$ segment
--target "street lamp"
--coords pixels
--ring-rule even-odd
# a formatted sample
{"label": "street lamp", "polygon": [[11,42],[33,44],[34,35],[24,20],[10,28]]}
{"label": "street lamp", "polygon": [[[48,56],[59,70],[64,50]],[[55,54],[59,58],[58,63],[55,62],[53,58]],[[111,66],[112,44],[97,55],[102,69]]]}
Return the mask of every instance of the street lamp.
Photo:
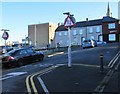
{"label": "street lamp", "polygon": [[87,26],[88,18],[86,18],[86,40],[87,38]]}
{"label": "street lamp", "polygon": [[36,32],[37,24],[35,24],[35,29],[34,27],[35,31],[35,44],[34,44],[36,48]]}

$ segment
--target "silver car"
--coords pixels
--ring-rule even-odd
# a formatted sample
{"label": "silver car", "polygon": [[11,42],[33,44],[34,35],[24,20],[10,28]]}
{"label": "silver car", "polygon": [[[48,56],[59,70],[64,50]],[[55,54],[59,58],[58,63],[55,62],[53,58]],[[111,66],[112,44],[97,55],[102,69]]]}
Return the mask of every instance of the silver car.
{"label": "silver car", "polygon": [[97,42],[95,40],[91,39],[86,39],[88,40],[84,40],[82,43],[82,48],[85,49],[83,48],[93,47],[97,47]]}

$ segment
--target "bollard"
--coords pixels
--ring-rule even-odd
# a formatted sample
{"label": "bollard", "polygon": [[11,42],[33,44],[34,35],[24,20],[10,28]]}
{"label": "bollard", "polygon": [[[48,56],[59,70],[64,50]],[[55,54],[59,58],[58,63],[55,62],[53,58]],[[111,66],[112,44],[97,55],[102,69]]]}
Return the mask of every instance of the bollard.
{"label": "bollard", "polygon": [[103,54],[100,54],[100,72],[103,73],[104,72],[103,59]]}

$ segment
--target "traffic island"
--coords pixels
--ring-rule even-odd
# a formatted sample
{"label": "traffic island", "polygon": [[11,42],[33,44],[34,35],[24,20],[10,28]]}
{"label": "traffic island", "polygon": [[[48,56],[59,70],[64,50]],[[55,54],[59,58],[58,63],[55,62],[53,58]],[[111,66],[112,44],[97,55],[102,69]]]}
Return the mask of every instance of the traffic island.
{"label": "traffic island", "polygon": [[[99,67],[95,65],[91,66],[87,65],[82,64],[84,65],[72,65],[71,69],[70,67],[69,69],[67,65],[61,66],[60,66],[49,72],[45,74],[37,76],[39,77],[36,77],[42,80],[42,83],[40,80],[39,82],[41,86],[39,86],[43,88],[43,92],[47,92],[45,90],[50,93],[55,92],[62,92],[60,93],[65,92],[88,92],[93,93],[96,88],[101,82],[108,71],[107,67],[102,74],[99,71]],[[41,92],[40,90],[39,92]]]}

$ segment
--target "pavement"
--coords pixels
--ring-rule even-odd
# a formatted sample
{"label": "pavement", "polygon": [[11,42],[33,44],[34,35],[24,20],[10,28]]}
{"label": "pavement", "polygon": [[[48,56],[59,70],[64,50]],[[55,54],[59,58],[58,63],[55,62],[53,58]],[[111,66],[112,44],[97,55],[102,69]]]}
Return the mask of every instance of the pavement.
{"label": "pavement", "polygon": [[[109,77],[111,78],[109,80],[106,84],[103,80],[109,71],[109,69],[107,68],[105,68],[103,73],[100,72],[100,68],[99,66],[91,65],[75,65],[75,64],[70,68],[69,69],[67,65],[60,66],[49,72],[42,75],[40,75],[36,78],[40,78],[42,81],[43,82],[39,81],[39,83],[40,84],[36,86],[41,86],[42,89],[37,90],[39,91],[37,92],[41,92],[41,91],[38,90],[43,90],[42,92],[47,92],[52,93],[58,92],[62,93],[66,92],[70,93],[69,92],[82,94],[83,93],[98,94],[100,92],[101,94],[101,91],[98,89],[104,86],[105,86],[103,90],[102,90],[102,94],[104,93],[104,94],[108,93],[119,94],[118,91],[118,76],[116,72],[115,74],[116,76]],[[36,83],[37,85],[38,83],[38,82]],[[101,85],[102,83],[102,86]]]}

